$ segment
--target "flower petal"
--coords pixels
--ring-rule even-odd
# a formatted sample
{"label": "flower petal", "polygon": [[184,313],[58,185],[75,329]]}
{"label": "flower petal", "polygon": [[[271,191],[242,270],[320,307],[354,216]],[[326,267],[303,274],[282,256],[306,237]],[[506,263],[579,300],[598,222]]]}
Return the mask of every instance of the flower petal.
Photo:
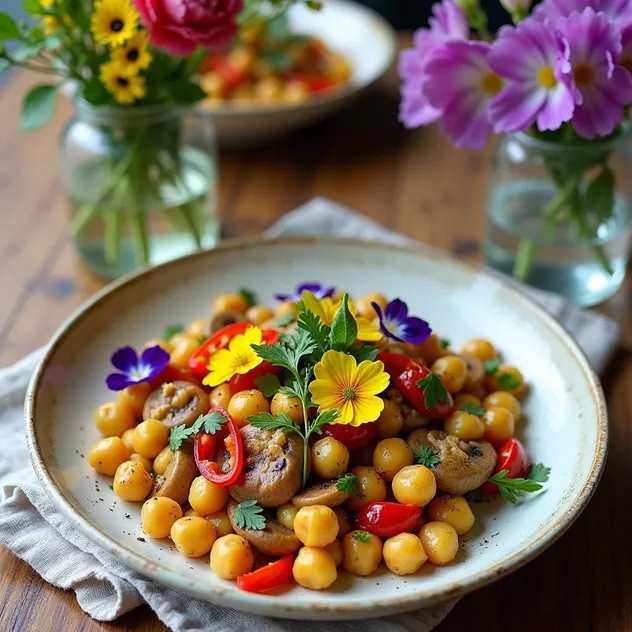
{"label": "flower petal", "polygon": [[371,361],[365,360],[358,365],[355,381],[355,389],[358,397],[362,396],[373,395],[380,393],[386,389],[389,383],[389,376],[384,369],[384,364],[380,361]]}
{"label": "flower petal", "polygon": [[312,401],[324,410],[331,408],[337,408],[343,400],[341,398],[341,389],[339,388],[329,380],[323,379],[317,379],[310,382],[309,389],[312,396]]}
{"label": "flower petal", "polygon": [[125,374],[119,373],[111,373],[106,378],[106,383],[109,389],[115,391],[120,391],[136,383],[132,378]]}
{"label": "flower petal", "polygon": [[340,408],[336,408],[340,415],[336,420],[335,423],[340,424],[349,424],[354,425],[355,416],[355,412],[354,407],[352,402],[346,399]]}
{"label": "flower petal", "polygon": [[130,346],[126,346],[119,349],[112,354],[111,358],[111,362],[114,367],[125,373],[128,373],[138,366],[138,356],[136,351]]}
{"label": "flower petal", "polygon": [[382,333],[377,326],[367,319],[363,317],[354,316],[358,329],[357,340],[364,342],[373,342],[381,340],[383,336]]}
{"label": "flower petal", "polygon": [[408,317],[404,323],[399,327],[399,334],[404,342],[412,344],[422,344],[429,337],[432,332],[432,330],[428,323],[422,319],[417,317]]}
{"label": "flower petal", "polygon": [[[408,315],[408,308],[406,303],[397,297],[388,303],[384,311],[384,317],[389,320],[398,323],[398,324],[404,321]],[[374,307],[375,303],[373,303]]]}
{"label": "flower petal", "polygon": [[371,422],[377,420],[384,408],[384,400],[376,396],[371,395],[367,396],[359,396],[353,401],[354,413],[354,419],[350,422],[352,426],[356,427],[364,423]]}
{"label": "flower petal", "polygon": [[335,387],[339,390],[354,384],[357,370],[357,364],[356,360],[353,356],[337,351],[330,350],[325,353],[320,361],[314,366],[314,375],[319,380],[326,380],[332,383],[332,388]]}
{"label": "flower petal", "polygon": [[314,296],[314,294],[308,291],[302,291],[301,299],[305,308],[321,318],[325,324],[331,324],[331,322],[327,323],[326,316],[320,301]]}
{"label": "flower petal", "polygon": [[142,352],[139,364],[148,368],[147,372],[147,379],[150,379],[162,371],[167,365],[170,359],[170,354],[160,346],[156,345],[146,349]]}

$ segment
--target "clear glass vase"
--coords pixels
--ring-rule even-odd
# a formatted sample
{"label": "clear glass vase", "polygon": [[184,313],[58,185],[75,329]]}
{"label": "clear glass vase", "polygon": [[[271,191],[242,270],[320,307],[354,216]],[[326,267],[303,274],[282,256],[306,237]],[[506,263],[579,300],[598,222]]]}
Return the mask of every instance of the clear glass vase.
{"label": "clear glass vase", "polygon": [[611,139],[588,142],[576,138],[571,142],[546,140],[525,133],[506,137],[498,144],[494,159],[487,211],[487,226],[484,247],[485,262],[492,268],[515,276],[533,286],[558,293],[577,304],[587,306],[599,303],[614,293],[623,282],[628,261],[631,233],[631,202],[632,168],[629,150],[629,131],[625,130]]}
{"label": "clear glass vase", "polygon": [[168,104],[136,107],[95,107],[80,99],[76,104],[75,116],[66,127],[61,137],[61,166],[64,189],[71,213],[70,231],[82,260],[92,273],[107,279],[115,278],[140,266],[157,264],[215,244],[220,233],[216,211],[217,199],[217,168],[214,132],[210,118],[191,109]]}

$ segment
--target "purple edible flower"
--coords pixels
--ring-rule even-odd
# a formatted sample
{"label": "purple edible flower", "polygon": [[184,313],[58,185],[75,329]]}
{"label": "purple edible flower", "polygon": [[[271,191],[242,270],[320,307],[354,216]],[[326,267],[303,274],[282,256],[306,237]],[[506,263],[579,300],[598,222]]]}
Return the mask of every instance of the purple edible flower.
{"label": "purple edible flower", "polygon": [[536,7],[533,13],[534,17],[542,21],[553,20],[560,17],[569,17],[573,12],[581,13],[587,8],[593,9],[595,13],[603,12],[609,20],[620,24],[628,22],[632,19],[632,0],[545,0]]}
{"label": "purple edible flower", "polygon": [[170,358],[170,354],[159,346],[153,346],[143,350],[140,359],[137,353],[132,347],[123,347],[114,352],[111,358],[112,365],[121,372],[110,373],[105,380],[110,390],[117,391],[123,390],[129,386],[149,381],[161,373],[168,363]]}
{"label": "purple edible flower", "polygon": [[420,344],[427,340],[432,331],[428,323],[420,318],[408,316],[408,308],[406,303],[399,299],[395,299],[387,304],[383,313],[378,303],[372,302],[372,305],[378,315],[380,328],[382,334],[389,338],[402,342],[414,344]]}
{"label": "purple edible flower", "polygon": [[334,286],[327,288],[316,282],[305,282],[297,286],[293,294],[276,294],[275,297],[278,301],[298,303],[302,298],[303,291],[310,291],[316,298],[320,300],[327,297],[331,297],[335,290]]}

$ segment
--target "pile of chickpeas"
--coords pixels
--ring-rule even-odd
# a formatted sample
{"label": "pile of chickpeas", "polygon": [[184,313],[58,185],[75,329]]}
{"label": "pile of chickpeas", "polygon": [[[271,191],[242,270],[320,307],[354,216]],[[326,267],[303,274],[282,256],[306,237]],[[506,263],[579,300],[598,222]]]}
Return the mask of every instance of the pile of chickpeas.
{"label": "pile of chickpeas", "polygon": [[[415,463],[415,455],[402,436],[420,426],[406,415],[405,401],[385,397],[384,410],[375,424],[376,439],[366,447],[351,453],[343,443],[328,435],[311,444],[312,476],[330,482],[350,472],[357,476],[358,488],[343,504],[333,508],[323,505],[297,507],[290,502],[276,508],[275,517],[285,528],[293,530],[302,545],[294,560],[293,575],[298,585],[317,590],[326,589],[336,580],[339,566],[358,576],[373,574],[383,560],[390,571],[400,576],[414,573],[426,562],[439,566],[450,563],[458,553],[459,537],[470,530],[476,519],[465,496],[439,495],[433,470]],[[143,503],[140,515],[142,531],[154,539],[171,538],[179,553],[193,559],[210,554],[210,567],[219,577],[232,580],[254,569],[256,552],[246,539],[234,532],[226,508],[229,492],[199,475],[192,482],[186,498],[149,497],[156,477],[164,474],[175,454],[168,447],[169,429],[157,419],[142,420],[143,407],[152,387],[141,383],[121,391],[115,400],[97,407],[94,424],[103,436],[89,452],[88,462],[97,473],[112,477],[114,494],[126,501]],[[495,376],[485,375],[481,364],[500,355],[491,342],[483,339],[466,340],[459,353],[455,353],[433,333],[427,341],[415,347],[399,344],[401,351],[421,357],[455,398],[456,408],[441,428],[464,441],[486,440],[496,448],[514,434],[526,388],[521,373],[513,366],[501,366],[500,372],[511,374],[520,385],[507,391],[499,391]],[[301,402],[281,392],[268,399],[258,389],[231,394],[227,383],[208,390],[209,407],[225,407],[238,425],[246,424],[249,416],[259,413],[286,414],[299,424],[302,420]],[[423,508],[423,519],[416,533],[404,533],[385,539],[353,529],[352,515],[373,501],[391,501]],[[214,312],[236,311],[258,326],[271,327],[274,318],[297,311],[293,303],[280,303],[275,310],[263,305],[249,306],[241,295],[222,295],[214,303]],[[158,344],[171,354],[171,364],[186,368],[189,357],[199,346],[200,337],[207,334],[208,320],[198,320],[168,340],[149,340],[145,346]],[[353,302],[357,315],[375,319],[372,300],[384,307],[388,300],[380,293],[371,293]],[[480,416],[458,409],[465,401],[486,411]]]}

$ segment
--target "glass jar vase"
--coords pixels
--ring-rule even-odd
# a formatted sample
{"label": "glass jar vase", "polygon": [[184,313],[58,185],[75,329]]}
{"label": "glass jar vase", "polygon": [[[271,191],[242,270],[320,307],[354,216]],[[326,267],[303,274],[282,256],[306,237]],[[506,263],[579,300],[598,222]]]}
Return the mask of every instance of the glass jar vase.
{"label": "glass jar vase", "polygon": [[629,150],[629,130],[624,130],[615,137],[588,142],[575,138],[570,142],[552,141],[524,133],[503,138],[496,147],[487,210],[487,222],[484,250],[485,263],[495,269],[515,276],[533,286],[560,294],[576,304],[587,306],[597,304],[617,291],[624,279],[629,253],[631,234],[631,202],[632,168]]}
{"label": "glass jar vase", "polygon": [[97,107],[78,99],[74,116],[61,136],[61,166],[63,185],[71,213],[70,231],[82,260],[92,273],[110,280],[142,265],[154,265],[214,245],[219,237],[219,225],[216,212],[217,198],[217,168],[214,131],[210,118],[191,109],[169,104],[134,107]]}

